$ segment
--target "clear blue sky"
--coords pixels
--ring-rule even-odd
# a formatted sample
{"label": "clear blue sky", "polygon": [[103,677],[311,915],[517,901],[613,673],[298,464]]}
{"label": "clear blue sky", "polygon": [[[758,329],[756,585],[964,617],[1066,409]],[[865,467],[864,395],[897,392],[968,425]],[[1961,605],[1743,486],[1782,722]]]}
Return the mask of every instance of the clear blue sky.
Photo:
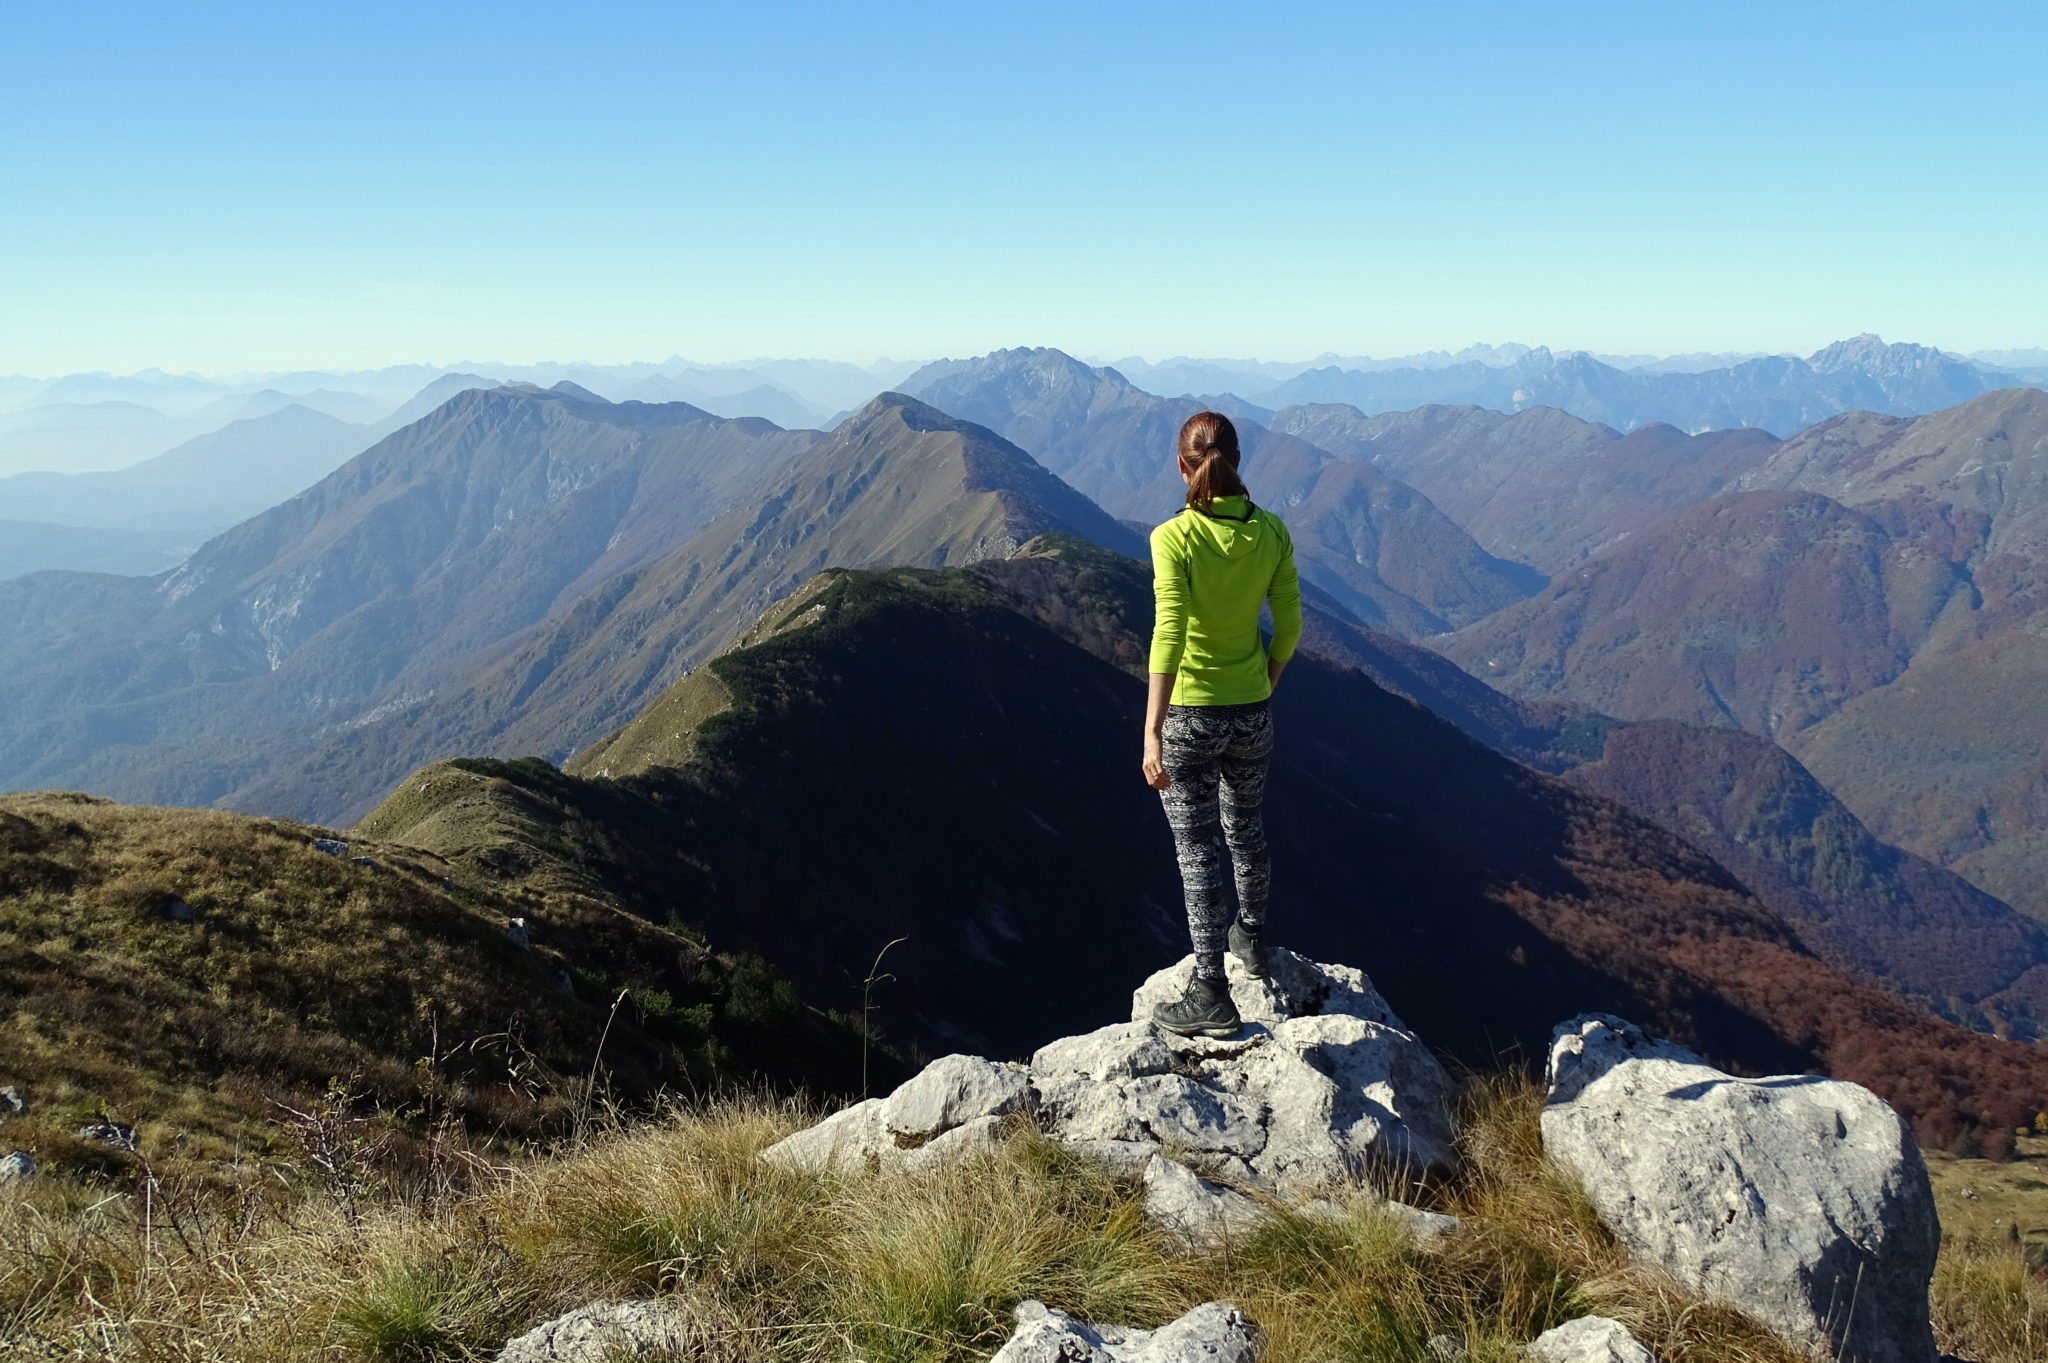
{"label": "clear blue sky", "polygon": [[1861,330],[1958,349],[2048,344],[2048,5],[1800,4],[950,4],[936,5],[10,4],[0,25],[0,372],[358,366],[410,361],[940,355],[1035,343],[1106,356],[1382,354],[1503,339],[1603,350],[1806,349]]}

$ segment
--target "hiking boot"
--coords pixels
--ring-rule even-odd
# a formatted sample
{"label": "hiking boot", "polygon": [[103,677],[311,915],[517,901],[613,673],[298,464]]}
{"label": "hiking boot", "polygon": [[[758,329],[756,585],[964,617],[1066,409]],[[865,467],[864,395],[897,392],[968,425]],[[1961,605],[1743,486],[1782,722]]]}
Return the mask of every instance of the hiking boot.
{"label": "hiking boot", "polygon": [[1270,974],[1270,961],[1268,951],[1263,941],[1263,934],[1247,931],[1234,919],[1228,931],[1228,951],[1239,960],[1248,975],[1254,978],[1264,978]]}
{"label": "hiking boot", "polygon": [[1231,1037],[1242,1027],[1242,1021],[1226,984],[1192,977],[1180,1000],[1161,1004],[1155,1008],[1152,1021],[1163,1029],[1181,1036]]}

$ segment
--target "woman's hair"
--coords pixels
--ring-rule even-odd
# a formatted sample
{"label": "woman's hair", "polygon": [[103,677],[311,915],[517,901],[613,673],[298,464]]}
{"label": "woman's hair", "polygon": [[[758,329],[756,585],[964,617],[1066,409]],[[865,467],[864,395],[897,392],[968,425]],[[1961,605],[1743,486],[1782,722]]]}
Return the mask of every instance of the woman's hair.
{"label": "woman's hair", "polygon": [[1213,501],[1218,496],[1249,496],[1238,471],[1240,459],[1238,435],[1228,416],[1216,411],[1206,410],[1189,417],[1180,430],[1177,449],[1179,459],[1185,462],[1190,471],[1185,503],[1205,515],[1211,514]]}

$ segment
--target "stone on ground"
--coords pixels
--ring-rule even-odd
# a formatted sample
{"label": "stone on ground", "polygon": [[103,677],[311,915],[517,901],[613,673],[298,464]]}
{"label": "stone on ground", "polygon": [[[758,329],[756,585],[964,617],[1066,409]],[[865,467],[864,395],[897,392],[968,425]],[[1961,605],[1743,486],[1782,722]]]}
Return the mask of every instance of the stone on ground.
{"label": "stone on ground", "polygon": [[1017,1326],[1011,1338],[994,1356],[990,1363],[1255,1363],[1262,1341],[1257,1329],[1236,1307],[1220,1302],[1205,1303],[1158,1330],[1134,1330],[1111,1326],[1091,1326],[1033,1300],[1016,1307]]}
{"label": "stone on ground", "polygon": [[1550,1052],[1548,1101],[1540,1122],[1546,1154],[1578,1177],[1601,1218],[1635,1259],[1660,1267],[1692,1291],[1739,1308],[1807,1351],[1871,1363],[1933,1363],[1937,1356],[1929,1322],[1928,1289],[1940,1240],[1927,1171],[1911,1131],[1889,1106],[1861,1086],[1807,1075],[1741,1080],[1716,1070],[1696,1055],[1619,1019],[1589,1014],[1559,1027]]}
{"label": "stone on ground", "polygon": [[605,1363],[658,1351],[683,1357],[693,1341],[689,1317],[679,1308],[654,1300],[591,1303],[544,1323],[508,1342],[498,1356],[498,1363]]}
{"label": "stone on ground", "polygon": [[981,1058],[955,1054],[938,1059],[900,1087],[888,1098],[885,1116],[890,1133],[916,1141],[926,1140],[976,1119],[1005,1114],[1027,1106],[1031,1095],[1029,1078],[1021,1067],[997,1064]]}
{"label": "stone on ground", "polygon": [[1653,1355],[1621,1322],[1601,1316],[1584,1316],[1545,1332],[1529,1345],[1526,1351],[1531,1363],[1656,1363]]}
{"label": "stone on ground", "polygon": [[1154,1155],[1144,1169],[1145,1213],[1187,1248],[1202,1249],[1244,1238],[1259,1229],[1268,1219],[1268,1210],[1251,1197],[1205,1180],[1183,1165],[1162,1155]]}

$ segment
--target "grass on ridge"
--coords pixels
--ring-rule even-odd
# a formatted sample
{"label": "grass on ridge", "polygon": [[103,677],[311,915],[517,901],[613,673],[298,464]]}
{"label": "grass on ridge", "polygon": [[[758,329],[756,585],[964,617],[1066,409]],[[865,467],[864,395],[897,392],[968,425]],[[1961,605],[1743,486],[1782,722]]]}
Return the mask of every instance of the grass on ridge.
{"label": "grass on ridge", "polygon": [[[423,1360],[484,1358],[526,1327],[588,1301],[662,1294],[697,1321],[708,1357],[920,1363],[987,1358],[1009,1334],[1014,1304],[1030,1296],[1091,1321],[1156,1327],[1206,1299],[1232,1300],[1268,1333],[1267,1363],[1429,1361],[1432,1335],[1459,1337],[1476,1363],[1505,1363],[1540,1330],[1591,1310],[1623,1319],[1667,1363],[1792,1363],[1798,1356],[1733,1311],[1694,1302],[1666,1279],[1628,1264],[1574,1185],[1543,1163],[1536,1126],[1541,1094],[1521,1080],[1478,1080],[1463,1120],[1466,1167],[1428,1196],[1464,1220],[1464,1229],[1427,1247],[1409,1240],[1365,1197],[1339,1222],[1285,1214],[1259,1234],[1211,1253],[1184,1257],[1141,1217],[1142,1188],[1023,1128],[1001,1151],[922,1176],[801,1174],[766,1167],[755,1153],[809,1117],[795,1104],[758,1099],[687,1108],[595,1135],[570,1155],[477,1171],[474,1190],[437,1199],[375,1198],[353,1225],[315,1180],[296,1203],[252,1209],[163,1189],[155,1207],[56,1181],[0,1190],[0,1335],[66,1349],[152,1358]],[[1935,1299],[1942,1343],[1984,1363],[2039,1360],[2035,1321],[2048,1309],[2048,1286],[2010,1255],[1980,1246],[1945,1260]]]}

